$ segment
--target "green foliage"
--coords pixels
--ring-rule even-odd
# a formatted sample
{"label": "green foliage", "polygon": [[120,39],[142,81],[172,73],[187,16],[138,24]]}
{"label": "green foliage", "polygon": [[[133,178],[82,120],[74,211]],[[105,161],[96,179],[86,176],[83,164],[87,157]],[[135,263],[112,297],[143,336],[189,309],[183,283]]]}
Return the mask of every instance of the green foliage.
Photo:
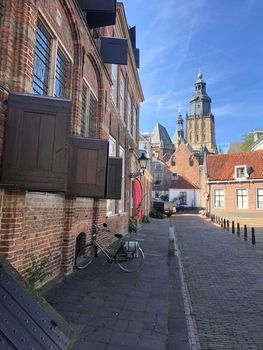
{"label": "green foliage", "polygon": [[37,283],[42,283],[45,279],[45,278],[51,274],[50,272],[46,272],[46,269],[48,264],[50,260],[50,254],[47,258],[46,256],[43,260],[37,262],[34,260],[33,260],[31,268],[28,269],[28,276],[27,281],[32,288],[35,288]]}
{"label": "green foliage", "polygon": [[130,233],[135,232],[137,232],[137,220],[134,216],[130,216],[132,217],[129,217],[129,231]]}
{"label": "green foliage", "polygon": [[163,214],[160,212],[154,209],[150,212],[150,217],[158,219],[163,219],[165,217],[164,214]]}
{"label": "green foliage", "polygon": [[142,223],[150,223],[149,217],[145,215],[143,215],[142,218]]}
{"label": "green foliage", "polygon": [[241,149],[243,151],[248,151],[250,146],[254,143],[254,137],[252,133],[245,133],[243,136],[242,140],[242,144]]}

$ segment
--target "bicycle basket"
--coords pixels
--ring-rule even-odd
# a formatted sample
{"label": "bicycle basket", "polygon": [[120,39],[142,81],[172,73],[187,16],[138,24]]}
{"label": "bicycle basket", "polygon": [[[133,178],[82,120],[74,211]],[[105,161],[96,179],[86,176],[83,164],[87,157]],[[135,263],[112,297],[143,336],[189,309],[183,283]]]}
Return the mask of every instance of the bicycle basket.
{"label": "bicycle basket", "polygon": [[139,243],[136,241],[126,241],[123,246],[124,250],[127,254],[136,254],[138,252],[139,248]]}

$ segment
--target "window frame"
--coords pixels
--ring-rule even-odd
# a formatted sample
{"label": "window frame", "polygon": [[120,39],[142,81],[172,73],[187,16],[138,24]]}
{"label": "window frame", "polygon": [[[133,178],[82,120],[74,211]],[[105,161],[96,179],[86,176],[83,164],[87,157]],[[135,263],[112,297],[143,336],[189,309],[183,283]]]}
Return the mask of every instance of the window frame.
{"label": "window frame", "polygon": [[[238,165],[236,166],[235,167],[235,171],[234,178],[237,180],[242,181],[246,180],[249,176],[248,171],[248,166],[246,165]],[[239,169],[244,169],[244,176],[240,177],[239,175],[238,177],[238,170],[241,170]]]}
{"label": "window frame", "polygon": [[[163,183],[163,173],[159,172],[155,173],[154,174],[153,185],[158,186],[162,185]],[[156,181],[156,177],[158,177],[161,179],[157,181],[160,181],[160,183],[156,183],[157,179]]]}
{"label": "window frame", "polygon": [[[240,209],[242,210],[246,209],[245,210],[249,208],[249,203],[248,188],[236,188],[235,192],[236,194],[236,209]],[[238,204],[238,191],[245,191],[248,193],[246,194],[247,200],[247,206],[245,207],[239,207]],[[242,198],[244,197],[242,194]]]}
{"label": "window frame", "polygon": [[[64,99],[70,98],[70,91],[69,86],[70,72],[73,60],[61,41],[60,41],[59,37],[55,31],[46,19],[44,15],[40,11],[40,15],[37,20],[36,29],[36,43],[34,53],[34,61],[32,83],[32,87],[31,89],[32,93],[41,96],[46,96],[55,97],[55,88],[56,74],[57,60],[58,52],[60,52],[63,56],[66,62],[67,69],[66,72],[67,75],[65,85],[65,96],[59,98],[66,98]],[[39,25],[41,26],[50,38],[50,64],[48,73],[47,84],[47,89],[46,93],[41,95],[34,90],[34,85],[35,79],[34,81],[35,71],[35,63],[37,43],[37,29]]]}
{"label": "window frame", "polygon": [[[259,187],[261,188],[256,188],[256,208],[259,210],[263,210],[263,187]],[[260,195],[261,198],[262,196],[262,207],[259,207],[259,198],[257,197],[259,197],[258,191],[260,190],[262,191],[262,195]]]}
{"label": "window frame", "polygon": [[120,214],[125,212],[125,151],[123,147],[119,146],[119,157],[122,158],[122,174],[121,195],[122,198],[119,201],[119,212]]}
{"label": "window frame", "polygon": [[117,86],[118,70],[118,66],[116,64],[112,64],[111,67],[111,73],[112,83],[113,83],[111,87],[111,98],[114,105],[117,106]]}
{"label": "window frame", "polygon": [[125,110],[125,80],[122,74],[123,73],[120,73],[119,84],[119,111],[121,119],[124,120]]}
{"label": "window frame", "polygon": [[154,169],[157,171],[162,171],[163,170],[163,166],[162,163],[158,162],[157,161],[154,165]]}
{"label": "window frame", "polygon": [[[97,114],[98,100],[97,96],[96,96],[85,78],[83,78],[82,92],[81,101],[81,112],[80,131],[80,135],[83,137],[94,137],[95,135],[96,122]],[[92,129],[91,126],[91,98],[94,100],[95,104]],[[84,109],[83,103],[84,93],[83,95],[84,88],[86,91],[86,99],[85,107]],[[85,116],[84,118],[84,114],[85,112]]]}
{"label": "window frame", "polygon": [[130,94],[128,92],[127,97],[127,118],[126,122],[127,128],[130,134],[133,131],[131,131],[132,115],[132,99]]}
{"label": "window frame", "polygon": [[[179,194],[179,204],[182,205],[187,205],[187,191],[180,191]],[[183,199],[183,200],[181,199],[182,197]]]}
{"label": "window frame", "polygon": [[[112,216],[116,214],[116,200],[112,199],[107,199],[106,206],[106,215],[108,216]],[[109,138],[109,145],[108,156],[115,157],[116,157],[117,151],[117,143],[115,139],[111,136]],[[111,208],[111,210],[108,209]],[[112,148],[113,146],[113,150]]]}
{"label": "window frame", "polygon": [[[225,208],[225,189],[221,188],[215,188],[213,191],[213,204],[214,208]],[[219,204],[222,202],[223,205],[217,205],[216,204],[216,197],[219,197]],[[216,194],[216,191],[223,191],[223,195],[220,195]],[[223,199],[221,202],[221,198],[223,197]]]}

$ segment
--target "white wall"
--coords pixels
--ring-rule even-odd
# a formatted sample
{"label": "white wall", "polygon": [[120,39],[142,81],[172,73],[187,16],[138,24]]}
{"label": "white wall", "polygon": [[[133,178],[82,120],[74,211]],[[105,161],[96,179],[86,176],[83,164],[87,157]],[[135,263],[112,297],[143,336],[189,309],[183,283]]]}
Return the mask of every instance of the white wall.
{"label": "white wall", "polygon": [[187,193],[186,197],[187,196],[186,200],[187,202],[187,207],[192,207],[190,206],[199,207],[200,205],[200,190],[192,189],[169,189],[169,201],[172,201],[174,198],[179,197],[179,193],[181,192],[185,192]]}

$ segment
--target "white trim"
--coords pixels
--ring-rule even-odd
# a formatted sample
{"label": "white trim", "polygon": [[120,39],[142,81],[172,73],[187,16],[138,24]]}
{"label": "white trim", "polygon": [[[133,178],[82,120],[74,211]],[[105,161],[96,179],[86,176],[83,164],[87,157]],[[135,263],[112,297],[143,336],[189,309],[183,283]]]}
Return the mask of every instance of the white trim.
{"label": "white trim", "polygon": [[[218,209],[225,208],[225,200],[226,202],[225,197],[225,188],[213,188],[213,208]],[[224,192],[224,206],[220,207],[216,207],[215,204],[215,190],[223,190]]]}
{"label": "white trim", "polygon": [[[44,21],[44,25],[50,27],[45,29],[51,34],[53,40],[57,40],[58,43],[61,48],[62,46],[62,51],[64,51],[66,55],[73,64],[74,62],[74,60],[64,45],[61,41],[57,33],[54,29],[54,28],[50,23],[40,7],[37,8],[39,9],[37,9],[40,15],[40,21],[42,16]],[[73,39],[72,37],[72,41],[73,43]]]}
{"label": "white trim", "polygon": [[[236,209],[239,210],[244,210],[249,209],[249,192],[248,188],[236,188],[235,191],[235,197]],[[247,190],[247,207],[245,208],[241,208],[237,206],[238,202],[237,204],[237,190]]]}
{"label": "white trim", "polygon": [[94,91],[85,77],[83,75],[83,80],[84,82],[87,86],[90,91],[97,101],[98,103],[98,98]]}
{"label": "white trim", "polygon": [[255,195],[256,199],[255,197],[256,201],[256,210],[263,210],[263,207],[261,208],[258,207],[258,191],[259,189],[263,190],[263,186],[258,188],[257,186],[256,191],[256,197]]}
{"label": "white trim", "polygon": [[251,182],[249,183],[258,182],[262,182],[263,184],[263,178],[259,178],[257,179],[246,179],[241,181],[237,180],[217,180],[209,181],[209,180],[205,183],[212,184],[229,183],[236,183]]}
{"label": "white trim", "polygon": [[[236,165],[235,168],[235,172],[233,177],[237,180],[241,181],[245,181],[249,176],[248,171],[248,166],[246,165]],[[244,169],[244,177],[237,177],[237,170],[240,169]]]}

